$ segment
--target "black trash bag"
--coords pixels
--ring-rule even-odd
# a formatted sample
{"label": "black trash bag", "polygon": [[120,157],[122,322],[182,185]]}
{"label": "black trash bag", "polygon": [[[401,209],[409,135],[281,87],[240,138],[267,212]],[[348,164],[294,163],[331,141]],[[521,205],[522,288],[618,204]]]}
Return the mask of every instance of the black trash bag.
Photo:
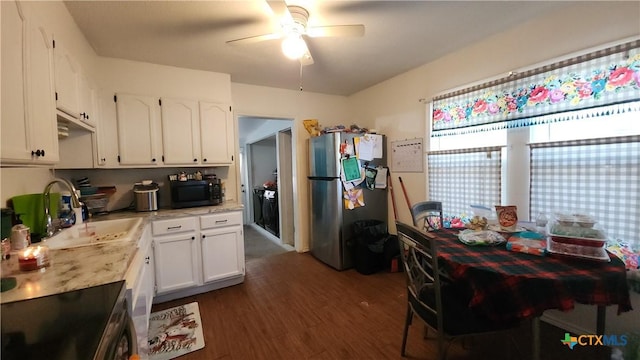
{"label": "black trash bag", "polygon": [[395,235],[389,235],[384,245],[384,251],[383,249],[384,257],[384,262],[385,268],[390,268],[394,258],[398,257],[400,254],[400,248],[397,236]]}
{"label": "black trash bag", "polygon": [[384,247],[389,235],[387,225],[383,221],[375,220],[361,220],[353,222],[353,230],[355,238],[354,265],[357,271],[362,274],[368,275],[382,270],[385,266]]}

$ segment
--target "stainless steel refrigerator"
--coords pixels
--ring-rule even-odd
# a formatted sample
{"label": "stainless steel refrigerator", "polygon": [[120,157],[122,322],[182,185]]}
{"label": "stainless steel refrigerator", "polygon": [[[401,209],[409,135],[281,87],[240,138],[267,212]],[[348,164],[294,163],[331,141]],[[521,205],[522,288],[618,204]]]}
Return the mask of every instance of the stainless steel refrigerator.
{"label": "stainless steel refrigerator", "polygon": [[[350,210],[345,208],[343,197],[343,184],[340,177],[341,161],[340,144],[353,144],[353,138],[363,136],[362,134],[342,133],[330,133],[309,139],[309,158],[310,170],[309,174],[311,215],[310,232],[310,252],[317,259],[338,270],[344,270],[353,267],[353,250],[355,243],[355,239],[352,227],[354,222],[358,220],[378,220],[387,222],[387,190],[377,188],[373,190],[368,189],[362,183],[363,191],[364,205]],[[386,151],[385,140],[383,136],[382,158],[376,158],[368,162],[368,167],[386,166]]]}

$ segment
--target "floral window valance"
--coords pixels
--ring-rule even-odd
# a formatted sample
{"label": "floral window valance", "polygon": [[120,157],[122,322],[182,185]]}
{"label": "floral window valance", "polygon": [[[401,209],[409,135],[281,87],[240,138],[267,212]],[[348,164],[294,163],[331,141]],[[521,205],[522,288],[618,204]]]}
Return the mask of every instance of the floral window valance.
{"label": "floral window valance", "polygon": [[521,73],[516,73],[494,81],[439,96],[434,99],[432,105],[432,136],[451,134],[452,130],[473,127],[477,128],[496,129],[496,123],[501,123],[500,127],[510,127],[511,120],[518,120],[518,126],[526,126],[522,119],[537,117],[543,115],[633,101],[640,99],[640,40],[634,40],[626,43]]}

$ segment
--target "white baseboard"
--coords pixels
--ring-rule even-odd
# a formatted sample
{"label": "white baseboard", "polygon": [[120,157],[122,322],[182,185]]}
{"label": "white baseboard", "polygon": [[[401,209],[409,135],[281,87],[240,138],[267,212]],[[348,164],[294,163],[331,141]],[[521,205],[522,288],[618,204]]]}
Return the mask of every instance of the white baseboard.
{"label": "white baseboard", "polygon": [[557,327],[565,330],[570,332],[574,334],[590,334],[594,332],[575,324],[566,321],[552,314],[546,313],[542,315],[541,320],[546,322]]}

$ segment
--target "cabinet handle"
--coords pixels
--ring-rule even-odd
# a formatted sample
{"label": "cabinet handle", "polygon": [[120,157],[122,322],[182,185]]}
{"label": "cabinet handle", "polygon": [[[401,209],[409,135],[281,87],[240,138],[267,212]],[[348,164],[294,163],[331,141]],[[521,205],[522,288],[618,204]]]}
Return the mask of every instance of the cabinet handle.
{"label": "cabinet handle", "polygon": [[43,150],[37,149],[36,151],[32,151],[31,154],[33,156],[43,156],[45,155],[45,151]]}
{"label": "cabinet handle", "polygon": [[202,160],[205,162],[207,162],[207,159],[205,158]]}
{"label": "cabinet handle", "polygon": [[148,264],[150,263],[150,257],[148,256],[146,257],[145,258],[145,263]]}
{"label": "cabinet handle", "polygon": [[195,236],[192,236],[191,239],[194,240],[195,240]]}
{"label": "cabinet handle", "polygon": [[156,162],[156,158],[152,158],[152,162]]}
{"label": "cabinet handle", "polygon": [[45,149],[41,150],[41,156],[43,156],[44,158],[45,154],[45,150],[43,150]]}
{"label": "cabinet handle", "polygon": [[175,226],[167,227],[167,230],[174,230],[181,229],[181,225],[177,225],[179,226]]}
{"label": "cabinet handle", "polygon": [[80,113],[81,118],[86,119],[88,118],[86,114],[87,113],[82,112],[84,113]]}
{"label": "cabinet handle", "polygon": [[202,237],[203,239],[206,238],[206,235],[203,234]]}
{"label": "cabinet handle", "polygon": [[222,224],[227,222],[229,220],[227,219],[223,220],[216,220],[215,223],[218,224]]}
{"label": "cabinet handle", "polygon": [[197,158],[193,158],[195,159],[192,161],[197,162]]}

